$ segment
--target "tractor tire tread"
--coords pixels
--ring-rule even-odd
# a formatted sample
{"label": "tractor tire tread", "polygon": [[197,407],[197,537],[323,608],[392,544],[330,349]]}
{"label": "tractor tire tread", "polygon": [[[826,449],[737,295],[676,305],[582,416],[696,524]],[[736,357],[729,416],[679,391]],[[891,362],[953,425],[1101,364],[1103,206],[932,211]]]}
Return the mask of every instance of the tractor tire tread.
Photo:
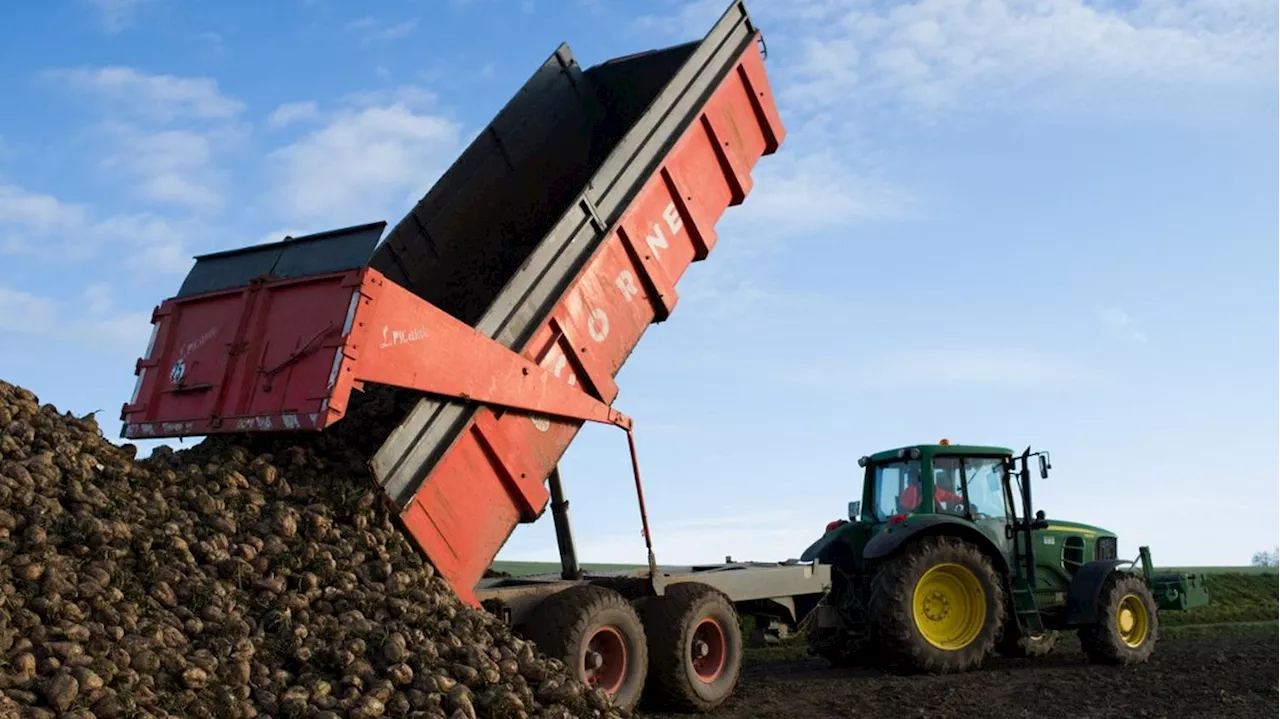
{"label": "tractor tire tread", "polygon": [[[1100,592],[1096,621],[1076,630],[1086,656],[1093,662],[1111,665],[1124,665],[1145,663],[1154,651],[1159,635],[1159,621],[1158,608],[1151,590],[1141,578],[1121,572],[1113,572],[1104,583]],[[1149,623],[1147,640],[1138,648],[1126,646],[1116,629],[1116,615],[1121,598],[1130,593],[1138,595],[1146,607]]]}
{"label": "tractor tire tread", "polygon": [[[872,581],[868,606],[872,639],[878,666],[906,668],[932,674],[965,672],[981,666],[992,654],[1006,614],[1003,582],[988,556],[976,547],[956,537],[931,536],[922,538],[881,564]],[[942,562],[956,562],[964,565],[974,572],[987,589],[987,619],[978,637],[961,651],[945,652],[928,643],[916,628],[912,608],[915,583],[928,567]]]}
{"label": "tractor tire tread", "polygon": [[[644,605],[643,619],[649,642],[649,675],[643,700],[646,707],[666,709],[688,713],[707,713],[718,707],[732,695],[740,676],[743,648],[739,618],[733,603],[720,591],[706,584],[687,582],[666,587],[663,597],[652,597]],[[687,647],[696,617],[719,614],[726,636],[726,664],[720,677],[715,681],[716,689],[707,691],[710,697],[698,692],[689,673]]]}

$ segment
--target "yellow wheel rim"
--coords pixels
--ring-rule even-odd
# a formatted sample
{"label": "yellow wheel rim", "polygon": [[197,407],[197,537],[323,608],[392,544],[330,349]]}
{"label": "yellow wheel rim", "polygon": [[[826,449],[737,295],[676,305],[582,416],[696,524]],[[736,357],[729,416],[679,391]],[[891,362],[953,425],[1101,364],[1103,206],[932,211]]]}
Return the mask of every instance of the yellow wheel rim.
{"label": "yellow wheel rim", "polygon": [[980,634],[985,623],[987,603],[981,582],[973,572],[959,564],[947,563],[931,567],[917,582],[912,599],[915,624],[926,641],[943,650],[960,650],[972,643]]}
{"label": "yellow wheel rim", "polygon": [[1142,645],[1146,640],[1149,632],[1150,622],[1147,607],[1140,597],[1134,594],[1127,594],[1121,599],[1116,616],[1116,625],[1122,640],[1127,646],[1136,648]]}

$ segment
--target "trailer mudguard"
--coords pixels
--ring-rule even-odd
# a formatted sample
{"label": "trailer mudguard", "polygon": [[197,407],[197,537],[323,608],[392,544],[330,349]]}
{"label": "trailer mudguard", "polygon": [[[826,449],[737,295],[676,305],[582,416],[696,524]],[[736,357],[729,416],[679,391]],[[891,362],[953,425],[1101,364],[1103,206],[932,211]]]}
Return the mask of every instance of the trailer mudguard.
{"label": "trailer mudguard", "polygon": [[1098,601],[1103,585],[1112,572],[1121,565],[1132,564],[1132,560],[1116,559],[1091,561],[1081,566],[1076,572],[1068,588],[1066,620],[1067,626],[1079,626],[1091,624],[1096,621]]}
{"label": "trailer mudguard", "polygon": [[1009,571],[1007,557],[993,541],[962,518],[939,514],[910,516],[900,524],[890,527],[870,540],[866,545],[863,552],[863,559],[867,561],[879,560],[890,556],[909,541],[921,536],[930,535],[949,535],[958,537],[977,546],[995,560],[997,572],[1005,573]]}

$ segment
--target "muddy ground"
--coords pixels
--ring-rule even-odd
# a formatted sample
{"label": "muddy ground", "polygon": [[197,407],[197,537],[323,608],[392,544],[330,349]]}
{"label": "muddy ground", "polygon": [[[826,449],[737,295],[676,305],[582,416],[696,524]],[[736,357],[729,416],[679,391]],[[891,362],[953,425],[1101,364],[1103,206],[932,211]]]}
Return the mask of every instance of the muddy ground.
{"label": "muddy ground", "polygon": [[[1278,644],[1276,635],[1183,637],[1163,639],[1147,665],[1123,668],[1088,665],[1074,637],[1065,637],[1052,656],[1034,660],[993,659],[984,670],[952,676],[894,676],[871,670],[832,670],[820,659],[772,659],[747,662],[738,691],[730,702],[712,715],[716,719],[779,717],[802,719],[875,717],[928,718],[1101,717],[1196,717],[1251,718],[1277,715]],[[649,719],[674,719],[680,715],[646,714]]]}

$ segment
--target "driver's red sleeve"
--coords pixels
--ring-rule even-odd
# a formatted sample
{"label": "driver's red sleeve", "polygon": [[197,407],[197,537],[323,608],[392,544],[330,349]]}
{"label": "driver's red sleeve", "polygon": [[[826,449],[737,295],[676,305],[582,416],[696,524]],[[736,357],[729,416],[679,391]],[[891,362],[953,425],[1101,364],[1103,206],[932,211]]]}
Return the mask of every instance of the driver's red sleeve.
{"label": "driver's red sleeve", "polygon": [[914,509],[919,505],[920,499],[917,485],[909,485],[902,493],[899,498],[900,505],[907,509]]}
{"label": "driver's red sleeve", "polygon": [[948,490],[938,488],[935,493],[935,496],[937,500],[954,504],[963,502],[963,498],[955,493]]}

